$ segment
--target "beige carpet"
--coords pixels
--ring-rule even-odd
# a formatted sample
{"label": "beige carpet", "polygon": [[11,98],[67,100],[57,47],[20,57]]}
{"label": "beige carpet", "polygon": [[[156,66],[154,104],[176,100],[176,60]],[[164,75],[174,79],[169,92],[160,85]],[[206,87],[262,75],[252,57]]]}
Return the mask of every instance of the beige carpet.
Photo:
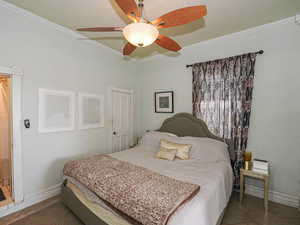
{"label": "beige carpet", "polygon": [[[269,213],[265,216],[263,205],[263,200],[250,196],[245,195],[245,197],[242,207],[239,203],[237,193],[234,193],[232,197],[229,205],[226,212],[222,225],[300,225],[300,212],[295,208],[289,207],[274,203],[269,202]],[[60,201],[56,201],[56,202],[49,206],[43,208],[43,209],[16,222],[12,223],[12,225],[83,225]],[[0,218],[0,224],[3,225]]]}

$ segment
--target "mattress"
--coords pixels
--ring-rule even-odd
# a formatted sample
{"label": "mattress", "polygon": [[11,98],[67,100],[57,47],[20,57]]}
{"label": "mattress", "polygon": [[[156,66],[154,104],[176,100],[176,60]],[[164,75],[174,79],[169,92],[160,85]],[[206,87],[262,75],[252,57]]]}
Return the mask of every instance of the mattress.
{"label": "mattress", "polygon": [[[147,168],[161,174],[180,180],[200,185],[202,190],[192,199],[181,207],[173,214],[168,223],[168,225],[216,225],[219,219],[227,205],[231,195],[233,179],[233,175],[231,166],[229,160],[224,159],[217,162],[204,162],[196,159],[168,161],[154,158],[154,156],[158,149],[150,146],[141,145],[134,148],[120,152],[111,154],[112,157],[129,162],[133,164]],[[71,178],[67,177],[68,180],[75,185],[88,201],[98,205],[102,208],[110,212],[110,216],[115,217],[119,217],[119,222],[123,219],[111,209],[100,199],[83,185]]]}

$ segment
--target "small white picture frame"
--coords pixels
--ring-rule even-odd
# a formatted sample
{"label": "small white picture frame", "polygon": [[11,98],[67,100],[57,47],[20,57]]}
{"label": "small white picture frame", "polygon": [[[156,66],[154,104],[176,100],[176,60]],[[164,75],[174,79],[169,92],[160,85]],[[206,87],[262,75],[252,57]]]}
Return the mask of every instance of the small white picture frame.
{"label": "small white picture frame", "polygon": [[75,129],[75,102],[76,96],[75,92],[67,91],[61,91],[45,89],[40,88],[39,91],[38,107],[39,111],[38,113],[39,117],[38,130],[41,133],[56,132],[71,131]]}
{"label": "small white picture frame", "polygon": [[155,113],[173,113],[174,111],[174,92],[172,91],[165,91],[163,92],[155,92]]}
{"label": "small white picture frame", "polygon": [[79,93],[78,96],[78,129],[82,130],[83,129],[88,129],[99,128],[104,127],[104,99],[103,95],[92,94],[86,93]]}

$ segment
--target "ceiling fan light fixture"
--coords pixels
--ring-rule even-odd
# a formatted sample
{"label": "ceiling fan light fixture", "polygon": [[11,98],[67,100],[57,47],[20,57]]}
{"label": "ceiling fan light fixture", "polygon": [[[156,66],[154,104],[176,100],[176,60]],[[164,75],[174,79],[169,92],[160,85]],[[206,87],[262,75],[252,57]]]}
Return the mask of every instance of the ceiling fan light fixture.
{"label": "ceiling fan light fixture", "polygon": [[130,24],[123,28],[123,34],[127,41],[134,45],[138,47],[145,47],[150,45],[154,42],[155,42],[159,35],[159,31],[158,30],[154,25],[142,22],[137,22],[139,23],[134,23]]}

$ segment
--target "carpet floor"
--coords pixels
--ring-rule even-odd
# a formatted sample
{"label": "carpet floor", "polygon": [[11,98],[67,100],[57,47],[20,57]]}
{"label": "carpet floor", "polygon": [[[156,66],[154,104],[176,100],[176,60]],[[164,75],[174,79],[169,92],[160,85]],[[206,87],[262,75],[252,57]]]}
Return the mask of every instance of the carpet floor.
{"label": "carpet floor", "polygon": [[[300,225],[300,212],[295,208],[290,207],[282,205],[275,203],[269,202],[269,210],[268,215],[264,213],[263,201],[264,200],[247,195],[246,194],[243,203],[241,206],[238,200],[238,194],[234,193],[231,199],[227,209],[223,220],[222,225]],[[10,224],[13,225],[83,225],[77,217],[59,201],[56,201],[51,204],[37,212]],[[0,224],[3,225],[0,218]],[[13,218],[13,215],[9,216]],[[6,221],[8,221],[6,217]]]}

